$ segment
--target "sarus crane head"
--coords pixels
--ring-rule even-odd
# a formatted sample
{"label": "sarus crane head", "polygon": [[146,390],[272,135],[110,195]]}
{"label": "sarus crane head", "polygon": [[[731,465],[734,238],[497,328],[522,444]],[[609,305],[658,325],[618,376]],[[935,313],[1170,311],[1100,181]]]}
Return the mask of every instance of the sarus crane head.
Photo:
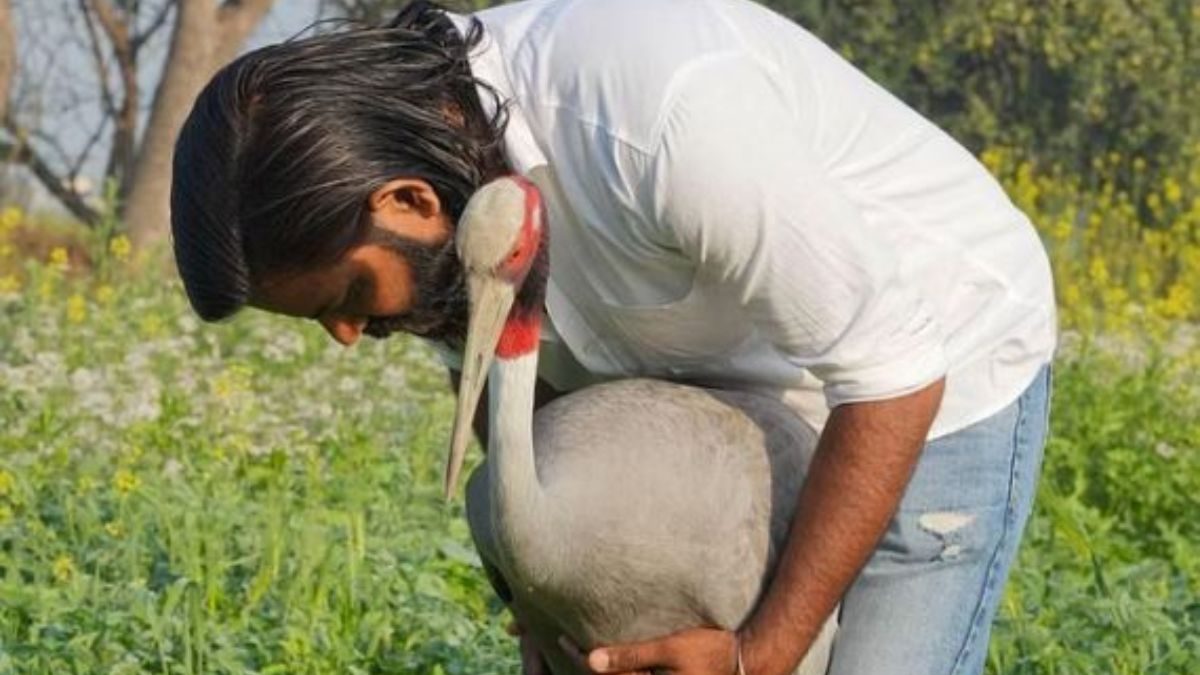
{"label": "sarus crane head", "polygon": [[444,488],[447,500],[453,496],[471,433],[471,425],[491,364],[498,353],[502,358],[521,355],[537,348],[537,322],[532,313],[541,313],[540,300],[532,307],[522,307],[517,297],[537,257],[543,239],[542,202],[536,186],[520,176],[505,176],[483,186],[471,197],[457,225],[456,242],[458,255],[466,274],[470,306],[466,341],[451,444],[446,468]]}

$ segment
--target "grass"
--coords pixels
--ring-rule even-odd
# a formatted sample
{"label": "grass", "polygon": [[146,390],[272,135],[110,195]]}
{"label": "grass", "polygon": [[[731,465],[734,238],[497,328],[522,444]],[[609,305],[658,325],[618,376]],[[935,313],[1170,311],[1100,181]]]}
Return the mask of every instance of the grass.
{"label": "grass", "polygon": [[0,606],[0,673],[511,673],[517,662],[471,548],[459,505],[445,506],[437,488],[450,405],[444,375],[421,346],[401,340],[370,344],[346,353],[312,329],[258,315],[220,328],[202,327],[187,314],[177,288],[148,282],[83,288],[50,266],[31,270],[27,294],[8,294],[0,303]]}
{"label": "grass", "polygon": [[[451,404],[442,370],[420,344],[400,338],[341,351],[314,327],[253,313],[221,326],[202,326],[190,316],[177,286],[149,276],[117,246],[113,258],[89,274],[71,274],[69,256],[18,266],[0,301],[0,674],[121,673],[518,673],[515,645],[502,631],[507,619],[486,584],[466,532],[460,501],[447,506],[437,492]],[[1093,343],[1069,347],[1057,363],[1053,431],[1037,508],[996,625],[988,666],[991,673],[1200,673],[1200,396],[1189,355]]]}

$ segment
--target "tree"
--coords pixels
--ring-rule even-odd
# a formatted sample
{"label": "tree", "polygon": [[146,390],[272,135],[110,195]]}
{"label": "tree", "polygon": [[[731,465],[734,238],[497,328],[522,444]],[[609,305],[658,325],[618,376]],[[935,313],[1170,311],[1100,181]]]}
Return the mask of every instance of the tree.
{"label": "tree", "polygon": [[11,19],[12,14],[10,0],[0,0],[0,119],[4,118],[7,112],[7,102],[9,87],[16,60],[15,35]]}
{"label": "tree", "polygon": [[816,33],[876,79],[976,151],[1002,146],[1046,165],[1054,164],[1091,182],[1112,171],[1093,167],[1098,157],[1117,157],[1119,186],[1132,190],[1138,179],[1134,166],[1144,163],[1146,176],[1179,172],[1187,164],[1186,153],[1200,138],[1200,116],[1194,111],[1200,96],[1200,24],[1195,0],[1132,2],[1125,0],[871,0],[761,0]]}
{"label": "tree", "polygon": [[[175,138],[199,91],[220,67],[234,58],[250,34],[271,8],[275,0],[62,0],[72,15],[94,66],[100,121],[82,148],[63,148],[57,139],[22,120],[16,105],[0,124],[0,162],[24,164],[44,188],[85,225],[100,223],[102,213],[76,190],[82,169],[95,148],[107,146],[109,155],[104,170],[104,184],[113,188],[121,218],[133,240],[143,244],[162,240],[168,232],[171,167]],[[382,22],[407,0],[319,0],[319,14],[375,23]],[[156,34],[170,26],[170,32],[165,63],[145,119],[139,73],[146,61],[145,50]],[[0,1],[0,100],[10,101],[5,84],[6,64],[15,64],[11,22],[7,20],[10,0]],[[465,11],[503,4],[503,0],[467,0],[448,4]],[[107,143],[100,142],[107,131]]]}
{"label": "tree", "polygon": [[[0,139],[0,160],[25,164],[46,190],[83,223],[94,226],[101,215],[76,189],[78,174],[105,131],[109,131],[108,158],[104,172],[105,182],[114,186],[120,212],[132,237],[143,243],[162,239],[167,232],[171,162],[174,140],[197,93],[220,66],[232,59],[273,4],[273,0],[75,0],[64,5],[70,9],[93,64],[100,112],[98,125],[82,148],[69,152],[51,137],[21,119],[20,111],[14,108],[2,117],[7,141]],[[143,99],[138,77],[145,49],[154,35],[171,25],[170,43],[140,143],[137,134],[142,125]],[[0,86],[4,86],[4,53],[13,54],[12,40],[4,38],[5,28],[12,32],[7,16],[10,0],[0,0]],[[9,101],[7,86],[0,90],[0,98]]]}
{"label": "tree", "polygon": [[177,0],[178,5],[169,54],[151,111],[142,145],[133,172],[133,182],[123,214],[133,238],[140,243],[152,242],[165,237],[169,220],[169,201],[171,166],[175,139],[198,93],[217,70],[235,57],[245,40],[271,7],[273,0],[225,0],[218,5],[214,0]]}

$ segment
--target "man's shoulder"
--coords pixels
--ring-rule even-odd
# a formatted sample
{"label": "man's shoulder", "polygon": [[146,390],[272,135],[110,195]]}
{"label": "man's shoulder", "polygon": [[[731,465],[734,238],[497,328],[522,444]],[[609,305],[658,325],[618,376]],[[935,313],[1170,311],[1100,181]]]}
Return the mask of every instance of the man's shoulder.
{"label": "man's shoulder", "polygon": [[568,133],[598,133],[635,150],[649,151],[655,144],[663,115],[678,81],[697,66],[719,54],[745,49],[745,44],[726,15],[728,0],[530,0],[478,14],[500,43],[516,98],[535,126],[550,131],[569,124]]}

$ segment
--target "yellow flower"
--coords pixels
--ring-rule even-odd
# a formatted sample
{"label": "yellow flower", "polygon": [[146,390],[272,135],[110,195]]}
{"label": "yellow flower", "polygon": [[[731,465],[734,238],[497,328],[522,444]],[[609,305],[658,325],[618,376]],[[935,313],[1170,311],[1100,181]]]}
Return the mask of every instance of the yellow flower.
{"label": "yellow flower", "polygon": [[76,324],[82,323],[86,317],[86,301],[81,294],[75,293],[67,301],[66,315],[69,322]]}
{"label": "yellow flower", "polygon": [[109,250],[113,257],[119,260],[126,260],[130,255],[132,248],[130,240],[125,235],[118,235],[109,242]]}
{"label": "yellow flower", "polygon": [[1109,281],[1109,272],[1106,263],[1102,258],[1097,257],[1093,258],[1089,266],[1089,278],[1098,286],[1104,286]]}
{"label": "yellow flower", "polygon": [[43,275],[38,284],[37,291],[38,296],[43,302],[47,302],[53,298],[57,291],[57,283],[56,276],[51,274]]}
{"label": "yellow flower", "polygon": [[0,232],[5,232],[17,226],[23,219],[23,214],[21,210],[13,205],[4,209],[0,214]]}
{"label": "yellow flower", "polygon": [[53,248],[49,257],[49,263],[53,266],[63,270],[69,269],[69,255],[67,249],[61,246]]}
{"label": "yellow flower", "polygon": [[1146,269],[1139,269],[1136,274],[1135,280],[1138,290],[1143,293],[1149,292],[1153,288],[1154,282],[1152,277]]}
{"label": "yellow flower", "polygon": [[992,48],[994,44],[994,36],[990,29],[985,28],[980,37],[979,42],[984,51]]}
{"label": "yellow flower", "polygon": [[15,479],[11,473],[4,469],[0,469],[0,497],[5,497],[11,493],[15,485]]}
{"label": "yellow flower", "polygon": [[138,324],[139,333],[144,337],[151,338],[159,337],[162,333],[163,329],[163,321],[159,316],[152,314],[148,314],[141,319]]}
{"label": "yellow flower", "polygon": [[107,533],[114,538],[121,538],[124,534],[124,530],[121,524],[115,521],[112,521],[105,524],[104,528]]}
{"label": "yellow flower", "polygon": [[113,484],[114,489],[120,494],[125,495],[135,491],[141,484],[140,478],[130,471],[126,469],[118,469],[114,475]]}
{"label": "yellow flower", "polygon": [[115,291],[112,286],[106,284],[98,287],[95,292],[96,301],[103,305],[107,305],[111,303],[115,297]]}
{"label": "yellow flower", "polygon": [[1179,203],[1182,197],[1182,188],[1178,181],[1168,177],[1164,182],[1163,187],[1163,195],[1167,202],[1173,204]]}
{"label": "yellow flower", "polygon": [[72,560],[68,555],[61,555],[53,562],[53,575],[58,582],[63,583],[67,583],[75,576],[76,569]]}
{"label": "yellow flower", "polygon": [[212,391],[218,399],[226,400],[239,394],[250,390],[250,382],[252,373],[250,369],[241,365],[233,365],[213,379]]}
{"label": "yellow flower", "polygon": [[1170,287],[1162,306],[1162,312],[1167,318],[1180,319],[1187,318],[1192,312],[1194,308],[1194,297],[1192,289],[1186,284],[1181,282],[1177,282]]}
{"label": "yellow flower", "polygon": [[12,245],[8,243],[0,243],[0,258],[7,258],[12,254],[14,250]]}
{"label": "yellow flower", "polygon": [[13,519],[13,511],[8,505],[0,505],[0,526],[5,525]]}
{"label": "yellow flower", "polygon": [[1082,299],[1082,292],[1078,285],[1074,284],[1069,284],[1064,289],[1062,303],[1068,307],[1073,307],[1079,304]]}
{"label": "yellow flower", "polygon": [[989,148],[981,153],[980,158],[981,163],[993,174],[998,173],[1005,163],[1005,157],[1003,151],[997,148]]}
{"label": "yellow flower", "polygon": [[923,69],[928,69],[933,62],[933,52],[929,45],[921,45],[917,50],[915,58],[916,63]]}
{"label": "yellow flower", "polygon": [[0,277],[0,295],[7,294],[11,294],[19,292],[21,287],[20,281],[13,273]]}

